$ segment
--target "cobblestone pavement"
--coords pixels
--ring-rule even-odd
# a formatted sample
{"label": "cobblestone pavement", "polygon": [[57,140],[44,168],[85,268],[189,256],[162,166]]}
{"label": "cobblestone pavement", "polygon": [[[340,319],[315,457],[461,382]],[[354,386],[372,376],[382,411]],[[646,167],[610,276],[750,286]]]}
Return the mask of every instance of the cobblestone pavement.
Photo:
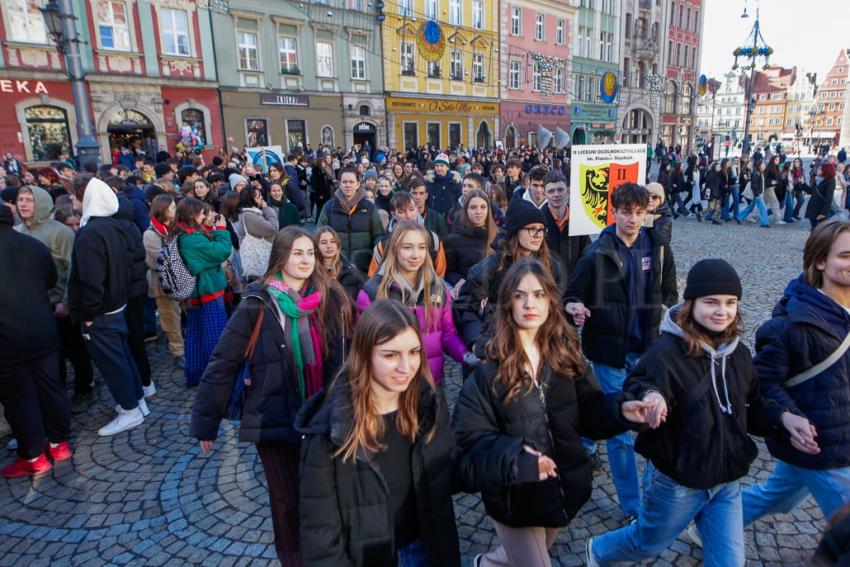
{"label": "cobblestone pavement", "polygon": [[[73,461],[59,463],[49,475],[34,481],[0,479],[0,565],[178,565],[201,563],[208,565],[276,565],[263,470],[253,446],[237,444],[234,427],[226,423],[212,455],[204,457],[187,433],[193,394],[185,389],[181,373],[172,367],[164,345],[150,348],[158,392],[150,402],[151,414],[142,427],[110,438],[99,438],[95,431],[112,417],[111,402],[105,387],[99,389],[97,400],[87,411],[74,414],[72,444],[75,450]],[[686,219],[675,222],[673,247],[681,286],[689,266],[698,259],[717,256],[727,259],[740,271],[744,284],[743,306],[750,340],[758,324],[766,319],[788,280],[799,274],[804,240],[808,232],[800,225],[780,226],[765,230],[751,224],[715,226]],[[766,519],[746,531],[746,553],[750,565],[799,564],[811,555],[825,523],[819,510],[810,499],[795,512]],[[624,525],[607,468],[595,475],[592,499],[568,528],[563,530],[552,551],[555,565],[582,565],[585,538]],[[455,502],[463,555],[469,556],[493,547],[498,539],[476,495],[460,495]],[[653,565],[690,565],[700,563],[701,552],[683,535]],[[763,448],[744,483],[749,484],[768,477],[774,464]],[[457,365],[451,364],[446,391],[452,401],[457,396],[460,380]],[[14,453],[0,448],[0,461],[12,460]]]}

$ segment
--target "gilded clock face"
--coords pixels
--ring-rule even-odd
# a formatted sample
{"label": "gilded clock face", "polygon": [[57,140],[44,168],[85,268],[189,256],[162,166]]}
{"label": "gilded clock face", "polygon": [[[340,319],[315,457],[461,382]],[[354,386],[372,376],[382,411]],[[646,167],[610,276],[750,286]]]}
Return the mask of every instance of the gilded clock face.
{"label": "gilded clock face", "polygon": [[417,36],[417,44],[419,53],[426,61],[435,62],[441,60],[445,52],[446,43],[445,36],[439,24],[434,19],[421,23]]}

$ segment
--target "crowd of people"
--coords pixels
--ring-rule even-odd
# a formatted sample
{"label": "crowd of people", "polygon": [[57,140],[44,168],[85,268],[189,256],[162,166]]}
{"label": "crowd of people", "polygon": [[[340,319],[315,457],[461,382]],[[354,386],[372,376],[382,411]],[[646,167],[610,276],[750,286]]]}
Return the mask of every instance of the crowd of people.
{"label": "crowd of people", "polygon": [[[0,211],[0,338],[0,399],[17,444],[17,459],[0,470],[6,478],[39,476],[71,456],[71,412],[92,405],[96,367],[114,402],[114,415],[97,433],[112,436],[144,424],[157,399],[145,342],[161,334],[193,400],[190,433],[205,454],[213,450],[223,419],[238,419],[239,440],[255,444],[266,476],[277,555],[283,565],[437,566],[461,565],[452,496],[459,492],[480,493],[501,545],[472,559],[475,567],[550,565],[549,548],[590,497],[602,439],[625,526],[586,540],[588,565],[636,562],[658,556],[684,531],[703,548],[705,565],[744,565],[744,527],[764,516],[793,509],[810,493],[831,525],[815,556],[824,565],[847,561],[850,512],[850,223],[834,203],[845,203],[842,165],[825,158],[806,176],[797,160],[785,165],[781,156],[731,163],[662,155],[657,182],[619,185],[610,196],[614,222],[594,238],[569,234],[569,154],[544,150],[441,152],[427,146],[404,154],[382,149],[308,149],[264,170],[238,152],[206,165],[201,158],[152,160],[121,151],[113,163],[74,172],[72,163],[5,174]],[[756,337],[755,355],[741,342],[744,287],[734,267],[720,259],[701,259],[689,270],[681,300],[677,286],[672,217],[692,215],[714,223],[745,218],[756,208],[763,223],[796,221],[807,193],[812,232],[805,246],[802,275],[793,281]],[[750,435],[764,437],[777,463],[770,478],[745,490],[740,485],[758,451]],[[463,384],[451,416],[443,388],[446,356],[462,365]],[[647,460],[641,484],[636,453]],[[74,385],[66,384],[66,361],[73,367]]]}

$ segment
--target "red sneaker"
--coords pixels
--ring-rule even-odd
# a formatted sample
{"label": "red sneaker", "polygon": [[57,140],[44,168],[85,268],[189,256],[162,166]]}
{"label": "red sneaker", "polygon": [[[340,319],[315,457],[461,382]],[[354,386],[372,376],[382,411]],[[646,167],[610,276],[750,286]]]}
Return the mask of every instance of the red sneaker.
{"label": "red sneaker", "polygon": [[48,472],[53,467],[44,454],[40,454],[35,461],[31,462],[27,460],[19,458],[13,464],[5,466],[0,470],[0,474],[7,478],[17,478],[29,476],[39,476]]}
{"label": "red sneaker", "polygon": [[70,459],[73,454],[69,446],[68,442],[62,442],[55,447],[51,447],[50,443],[45,444],[45,454],[49,456],[53,461],[54,463]]}

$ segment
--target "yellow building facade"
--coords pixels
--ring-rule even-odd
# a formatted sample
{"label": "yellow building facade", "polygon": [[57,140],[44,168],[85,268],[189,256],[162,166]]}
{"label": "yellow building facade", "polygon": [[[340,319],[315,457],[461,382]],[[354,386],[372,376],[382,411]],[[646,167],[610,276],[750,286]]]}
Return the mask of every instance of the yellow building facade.
{"label": "yellow building facade", "polygon": [[400,150],[430,144],[439,147],[492,148],[499,130],[499,64],[498,3],[487,0],[401,0],[386,2],[385,19],[382,26],[388,136],[389,146]]}

